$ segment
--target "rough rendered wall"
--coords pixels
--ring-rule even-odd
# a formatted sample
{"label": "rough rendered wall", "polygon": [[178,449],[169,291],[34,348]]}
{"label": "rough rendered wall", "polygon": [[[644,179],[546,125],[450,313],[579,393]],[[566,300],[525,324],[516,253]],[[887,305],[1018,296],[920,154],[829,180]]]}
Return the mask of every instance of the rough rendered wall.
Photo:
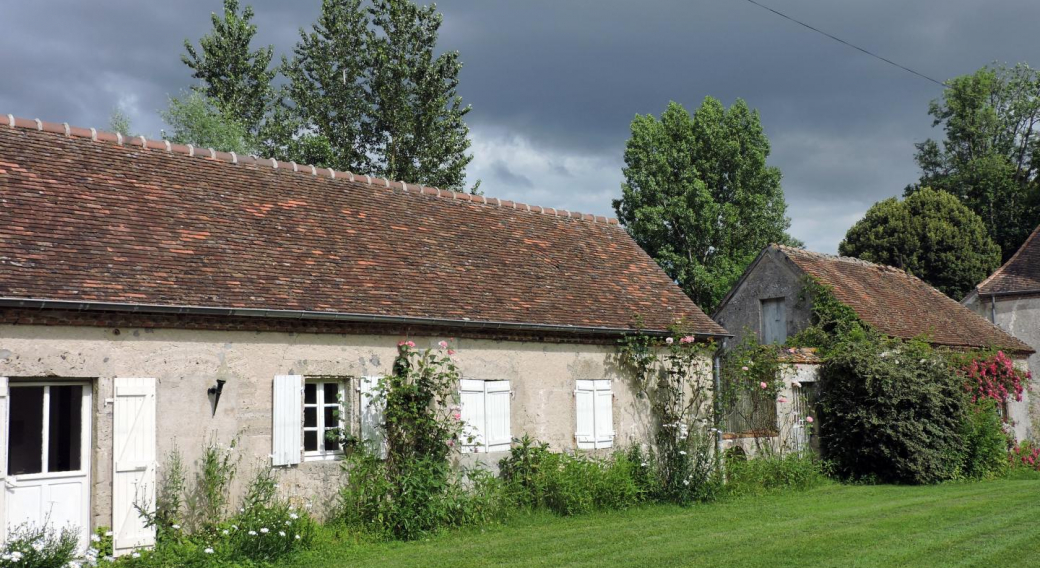
{"label": "rough rendered wall", "polygon": [[[787,453],[796,450],[795,425],[804,420],[805,416],[796,416],[795,411],[795,399],[797,387],[792,386],[795,381],[804,384],[817,382],[820,365],[815,363],[794,363],[781,366],[781,377],[783,384],[778,393],[777,410],[777,435],[773,437],[759,437],[756,441],[755,437],[726,437],[723,441],[723,450],[739,446],[749,455],[753,456],[764,450]],[[818,444],[813,443],[811,448],[818,452]]]}
{"label": "rough rendered wall", "polygon": [[803,284],[802,279],[785,257],[777,251],[769,250],[739,286],[726,304],[713,318],[735,336],[731,344],[739,343],[747,330],[761,338],[761,300],[783,297],[785,301],[788,337],[792,336],[809,325],[811,304],[799,299]]}
{"label": "rough rendered wall", "polygon": [[[996,325],[1040,352],[1040,297],[998,297],[996,302],[995,321]],[[1017,421],[1016,434],[1020,439],[1027,437],[1034,440],[1040,439],[1040,361],[1040,354],[1035,353],[1027,359],[1028,368],[1033,377],[1032,383],[1033,393],[1027,393],[1027,404],[1011,405],[1010,411],[1013,419]],[[974,295],[964,304],[989,321],[993,321],[993,313],[991,309],[990,298]]]}
{"label": "rough rendered wall", "polygon": [[[242,478],[261,463],[270,463],[273,376],[282,374],[363,376],[389,373],[400,337],[384,335],[305,334],[274,332],[119,329],[77,327],[0,325],[0,376],[93,379],[95,407],[92,476],[92,516],[95,526],[110,524],[112,471],[112,379],[116,377],[156,377],[158,452],[161,457],[177,446],[188,464],[195,461],[205,440],[214,437],[225,444],[237,434],[240,438]],[[526,432],[560,450],[575,448],[574,435],[576,418],[573,393],[577,379],[613,379],[615,447],[648,440],[650,419],[644,402],[635,398],[627,381],[613,364],[613,346],[460,339],[453,342],[464,378],[512,381],[511,432],[515,438]],[[281,486],[286,493],[327,505],[338,484],[341,471],[338,462],[312,462],[282,471]],[[219,378],[228,380],[214,416],[207,390]],[[435,346],[443,337],[413,337],[420,348]],[[705,360],[704,378],[711,381],[710,361]],[[496,463],[501,455],[486,455],[484,463]]]}

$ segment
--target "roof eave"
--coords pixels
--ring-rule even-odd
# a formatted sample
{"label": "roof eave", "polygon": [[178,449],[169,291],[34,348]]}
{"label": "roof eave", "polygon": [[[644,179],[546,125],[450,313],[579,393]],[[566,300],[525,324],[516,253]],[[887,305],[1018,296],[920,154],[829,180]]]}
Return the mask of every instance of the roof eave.
{"label": "roof eave", "polygon": [[[574,335],[608,335],[621,336],[640,332],[648,335],[663,336],[671,334],[669,330],[550,324],[438,318],[305,310],[167,305],[87,301],[54,300],[33,298],[0,297],[0,307],[49,310],[88,311],[151,314],[173,314],[221,317],[250,317],[254,318],[338,321],[352,323],[414,325],[462,329],[505,330],[552,333]],[[733,336],[726,334],[704,333],[693,333],[694,337],[701,339],[711,339]]]}

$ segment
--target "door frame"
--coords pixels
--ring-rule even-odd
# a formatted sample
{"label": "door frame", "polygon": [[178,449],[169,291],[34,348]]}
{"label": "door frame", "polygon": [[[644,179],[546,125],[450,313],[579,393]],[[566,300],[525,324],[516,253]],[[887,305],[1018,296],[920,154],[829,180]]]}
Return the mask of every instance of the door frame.
{"label": "door frame", "polygon": [[[7,514],[8,503],[6,497],[11,478],[14,482],[25,481],[57,480],[71,478],[83,478],[85,483],[83,517],[85,524],[80,529],[80,547],[85,550],[92,529],[91,524],[93,497],[92,476],[93,465],[94,381],[90,379],[76,378],[61,379],[63,378],[48,379],[28,377],[24,379],[8,378],[7,396],[0,399],[0,404],[4,404],[3,417],[2,453],[0,455],[4,461],[1,465],[3,486],[3,497],[0,501],[0,542],[6,542],[8,529]],[[32,386],[82,386],[81,431],[80,458],[81,469],[77,471],[12,475],[7,470],[8,464],[10,425],[10,394],[12,389]],[[48,433],[49,424],[47,418],[49,409],[45,403],[44,407],[43,432]]]}

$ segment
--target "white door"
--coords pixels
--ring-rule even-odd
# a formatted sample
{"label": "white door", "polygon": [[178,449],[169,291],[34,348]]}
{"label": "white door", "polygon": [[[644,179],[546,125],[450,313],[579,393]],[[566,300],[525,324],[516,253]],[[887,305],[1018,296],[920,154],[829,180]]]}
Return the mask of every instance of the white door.
{"label": "white door", "polygon": [[3,437],[6,457],[4,484],[4,538],[23,524],[38,525],[46,523],[55,528],[73,527],[79,532],[81,549],[85,549],[89,536],[90,491],[89,486],[90,457],[91,389],[89,383],[69,382],[24,382],[10,381],[7,396],[0,399],[0,404],[6,404],[6,423]]}

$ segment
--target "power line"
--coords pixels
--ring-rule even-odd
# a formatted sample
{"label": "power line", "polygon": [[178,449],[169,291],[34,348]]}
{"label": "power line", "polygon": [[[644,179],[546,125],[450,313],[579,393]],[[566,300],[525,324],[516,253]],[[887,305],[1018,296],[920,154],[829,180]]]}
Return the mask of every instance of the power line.
{"label": "power line", "polygon": [[917,76],[946,88],[946,85],[942,82],[896,62],[853,44],[815,27],[762,4],[754,0],[745,0],[750,3],[806,28],[847,46],[857,50],[869,56],[873,57]]}

